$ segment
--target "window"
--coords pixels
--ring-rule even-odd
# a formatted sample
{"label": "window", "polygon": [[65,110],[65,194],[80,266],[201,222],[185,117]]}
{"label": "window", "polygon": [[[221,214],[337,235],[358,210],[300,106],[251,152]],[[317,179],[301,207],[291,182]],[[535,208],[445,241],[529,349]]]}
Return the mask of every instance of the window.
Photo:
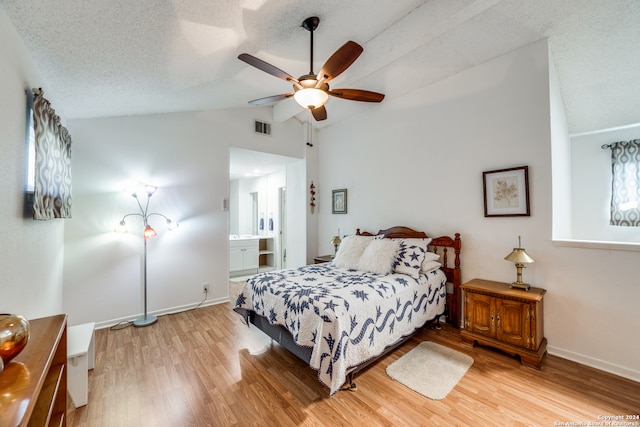
{"label": "window", "polygon": [[610,225],[640,227],[640,139],[636,139],[629,141],[621,141],[610,144],[611,151],[612,171],[612,188]]}
{"label": "window", "polygon": [[33,194],[35,189],[35,137],[33,117],[33,95],[31,91],[26,91],[27,93],[26,142],[25,140],[27,157],[26,174],[25,191],[28,193]]}

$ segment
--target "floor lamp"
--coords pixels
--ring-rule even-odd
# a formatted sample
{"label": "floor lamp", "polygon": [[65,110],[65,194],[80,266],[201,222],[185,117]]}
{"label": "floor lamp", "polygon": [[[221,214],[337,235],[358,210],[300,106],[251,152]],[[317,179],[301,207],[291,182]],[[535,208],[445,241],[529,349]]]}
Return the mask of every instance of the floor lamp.
{"label": "floor lamp", "polygon": [[143,233],[144,250],[143,251],[143,278],[144,300],[144,312],[143,316],[138,318],[133,321],[133,325],[137,327],[147,326],[157,322],[157,316],[148,314],[147,309],[147,239],[151,237],[157,236],[156,230],[150,226],[148,221],[151,216],[159,216],[165,219],[168,229],[173,230],[178,225],[161,213],[148,213],[150,199],[157,189],[157,187],[149,185],[144,185],[144,193],[146,193],[146,201],[144,208],[140,200],[139,191],[133,191],[131,195],[136,199],[140,212],[126,214],[119,223],[121,231],[127,232],[125,220],[131,216],[138,216],[142,218],[144,228]]}

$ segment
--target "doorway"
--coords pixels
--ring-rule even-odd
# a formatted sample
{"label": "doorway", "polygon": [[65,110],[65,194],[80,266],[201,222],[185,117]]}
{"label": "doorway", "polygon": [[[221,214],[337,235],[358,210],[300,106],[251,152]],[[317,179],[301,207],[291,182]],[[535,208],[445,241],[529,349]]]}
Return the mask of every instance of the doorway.
{"label": "doorway", "polygon": [[286,187],[279,187],[279,214],[279,222],[281,226],[279,234],[280,260],[280,269],[287,269],[287,264],[286,260],[287,256],[286,235],[287,224],[286,217]]}
{"label": "doorway", "polygon": [[[304,180],[306,160],[231,147],[229,165],[230,169],[229,203],[229,229],[230,247],[238,245],[237,240],[254,239],[258,242],[258,259],[256,272],[305,265],[300,259],[306,258],[306,240],[297,236],[306,236],[306,222],[304,212],[306,194]],[[230,276],[245,275],[251,272],[229,267]],[[295,241],[288,241],[291,235],[296,235]],[[245,268],[252,263],[244,263]]]}

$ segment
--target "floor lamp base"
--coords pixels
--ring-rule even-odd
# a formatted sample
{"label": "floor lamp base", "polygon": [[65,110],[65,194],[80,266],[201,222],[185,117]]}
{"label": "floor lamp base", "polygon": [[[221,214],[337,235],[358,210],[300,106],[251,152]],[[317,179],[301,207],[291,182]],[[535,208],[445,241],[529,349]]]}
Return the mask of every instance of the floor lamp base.
{"label": "floor lamp base", "polygon": [[148,326],[157,322],[158,318],[154,315],[146,315],[144,316],[139,318],[133,321],[133,325],[136,327],[141,327]]}

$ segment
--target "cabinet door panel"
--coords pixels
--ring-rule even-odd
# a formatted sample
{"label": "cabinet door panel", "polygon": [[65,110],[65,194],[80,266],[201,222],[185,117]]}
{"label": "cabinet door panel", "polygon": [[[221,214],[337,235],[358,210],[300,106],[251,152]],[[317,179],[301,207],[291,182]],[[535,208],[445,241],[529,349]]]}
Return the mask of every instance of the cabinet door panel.
{"label": "cabinet door panel", "polygon": [[229,268],[230,272],[243,270],[243,248],[230,248],[229,253]]}
{"label": "cabinet door panel", "polygon": [[257,244],[251,247],[247,247],[244,252],[244,269],[258,269],[259,265],[259,252]]}
{"label": "cabinet door panel", "polygon": [[528,342],[528,338],[530,334],[530,323],[527,315],[528,313],[529,305],[525,303],[517,301],[499,299],[496,303],[498,316],[497,339],[515,345],[523,347],[527,347]]}
{"label": "cabinet door panel", "polygon": [[488,336],[493,336],[495,325],[494,320],[495,303],[493,297],[484,295],[470,293],[468,300],[468,313],[469,329],[473,332]]}

